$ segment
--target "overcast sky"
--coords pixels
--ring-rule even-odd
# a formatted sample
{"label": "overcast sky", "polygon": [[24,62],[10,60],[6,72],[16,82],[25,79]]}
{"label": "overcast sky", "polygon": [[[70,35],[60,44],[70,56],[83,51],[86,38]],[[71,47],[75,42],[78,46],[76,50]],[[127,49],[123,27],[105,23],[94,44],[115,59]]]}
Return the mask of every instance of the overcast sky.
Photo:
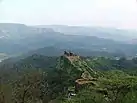
{"label": "overcast sky", "polygon": [[137,29],[137,1],[135,0],[2,0],[0,3],[0,23],[5,22],[24,23],[24,24],[33,25],[39,25],[37,24],[44,25],[52,24],[69,25],[79,25],[100,26],[107,27],[128,28],[133,28]]}

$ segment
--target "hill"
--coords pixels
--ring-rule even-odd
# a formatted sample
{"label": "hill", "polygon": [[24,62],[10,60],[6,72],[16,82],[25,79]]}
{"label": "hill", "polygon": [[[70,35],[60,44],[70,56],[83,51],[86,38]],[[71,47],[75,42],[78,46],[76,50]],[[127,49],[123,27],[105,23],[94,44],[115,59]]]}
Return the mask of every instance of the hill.
{"label": "hill", "polygon": [[[92,103],[93,100],[96,103],[136,103],[136,97],[137,99],[136,91],[137,79],[136,72],[132,73],[114,69],[115,70],[97,70],[95,64],[100,66],[99,62],[107,66],[111,62],[113,66],[117,62],[118,66],[124,66],[121,64],[126,63],[123,59],[119,60],[114,60],[107,58],[93,58],[93,60],[87,62],[85,58],[71,52],[64,51],[64,54],[58,57],[49,57],[40,55],[36,55],[36,54],[16,62],[12,66],[4,64],[0,68],[1,89],[0,90],[1,95],[0,96],[0,103],[4,103],[4,101],[8,101],[11,103],[17,103],[15,102],[24,103],[52,103],[50,102],[59,103]],[[135,58],[134,62],[137,60]]]}
{"label": "hill", "polygon": [[65,48],[63,49],[51,46],[50,47],[46,47],[31,51],[28,52],[17,56],[18,55],[7,58],[4,58],[6,59],[2,61],[5,62],[15,62],[19,61],[28,57],[30,57],[35,54],[40,55],[42,55],[46,57],[58,57],[62,55],[62,51],[68,50],[66,51],[71,51],[78,54],[79,55],[81,55],[83,57],[103,57],[101,56],[111,58],[119,57],[118,58],[122,57],[126,57],[126,55],[122,52],[114,52],[110,53],[105,51],[99,51],[87,50],[83,48],[79,49],[75,48],[74,49],[70,49],[66,48],[65,50]]}
{"label": "hill", "polygon": [[124,57],[125,56],[124,52],[112,52],[102,51],[104,50],[100,51],[102,50],[98,51],[100,50],[95,50],[94,46],[92,49],[78,48],[76,48],[70,47],[70,49],[66,47],[62,48],[57,48],[59,47],[50,46],[52,47],[46,47],[42,48],[32,51],[29,52],[22,56],[28,56],[34,54],[39,54],[47,56],[60,56],[62,53],[62,51],[66,51],[65,50],[74,52],[78,54],[78,55],[85,56],[99,56],[114,57]]}

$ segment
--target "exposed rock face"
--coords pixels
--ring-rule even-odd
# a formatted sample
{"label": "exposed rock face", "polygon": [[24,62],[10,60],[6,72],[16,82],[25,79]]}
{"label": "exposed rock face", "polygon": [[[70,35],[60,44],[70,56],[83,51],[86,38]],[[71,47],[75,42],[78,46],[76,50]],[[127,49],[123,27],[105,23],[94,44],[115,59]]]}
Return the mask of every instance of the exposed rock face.
{"label": "exposed rock face", "polygon": [[92,78],[89,72],[88,71],[84,71],[86,72],[82,73],[81,77],[84,79],[91,80]]}

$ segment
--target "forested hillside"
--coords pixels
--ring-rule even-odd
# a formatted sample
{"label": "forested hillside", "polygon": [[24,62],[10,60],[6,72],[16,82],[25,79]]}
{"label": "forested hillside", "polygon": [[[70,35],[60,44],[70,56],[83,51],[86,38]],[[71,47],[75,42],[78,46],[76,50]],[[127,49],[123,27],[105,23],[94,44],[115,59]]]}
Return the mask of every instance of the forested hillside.
{"label": "forested hillside", "polygon": [[117,58],[94,57],[82,57],[78,55],[71,52],[66,52],[65,50],[64,55],[57,57],[51,57],[39,55],[35,54],[31,56],[17,61],[9,62],[3,61],[0,66],[0,103],[136,103],[137,99],[137,74],[136,70],[137,66],[137,59],[135,58],[128,60],[125,58],[115,59]]}

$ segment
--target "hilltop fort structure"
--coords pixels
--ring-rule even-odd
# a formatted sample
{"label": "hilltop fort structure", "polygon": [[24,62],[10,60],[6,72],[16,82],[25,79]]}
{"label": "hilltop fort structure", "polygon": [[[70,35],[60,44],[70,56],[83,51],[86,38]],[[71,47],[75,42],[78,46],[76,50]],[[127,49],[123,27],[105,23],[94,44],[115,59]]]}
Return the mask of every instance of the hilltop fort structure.
{"label": "hilltop fort structure", "polygon": [[81,58],[79,56],[69,51],[70,52],[64,51],[64,55],[69,61],[73,62],[79,60]]}
{"label": "hilltop fort structure", "polygon": [[64,51],[64,55],[67,56],[77,56],[77,55],[69,51],[70,52]]}

